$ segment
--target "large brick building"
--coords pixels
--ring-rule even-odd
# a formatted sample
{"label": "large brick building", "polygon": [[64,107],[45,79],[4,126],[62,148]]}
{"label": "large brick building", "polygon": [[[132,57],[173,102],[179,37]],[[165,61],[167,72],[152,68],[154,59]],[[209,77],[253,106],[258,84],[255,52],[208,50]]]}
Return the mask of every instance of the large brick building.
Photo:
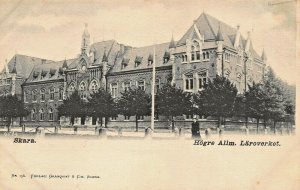
{"label": "large brick building", "polygon": [[[249,83],[256,82],[262,81],[267,60],[264,51],[260,57],[253,47],[250,32],[245,39],[240,33],[239,26],[234,28],[203,12],[193,23],[180,40],[174,41],[173,36],[170,42],[137,48],[121,44],[113,40],[98,42],[90,45],[90,36],[86,25],[82,37],[81,54],[75,58],[58,62],[25,56],[17,55],[8,63],[0,76],[0,96],[11,93],[19,95],[24,101],[27,107],[31,110],[31,114],[21,122],[30,125],[54,125],[60,123],[64,125],[69,123],[68,118],[57,118],[57,107],[61,104],[63,99],[77,89],[83,99],[91,93],[102,87],[111,92],[112,96],[117,98],[126,88],[135,86],[141,88],[150,93],[151,87],[153,61],[156,65],[156,89],[167,83],[171,83],[188,92],[196,92],[202,89],[205,83],[217,75],[227,76],[236,86],[239,92],[243,92]],[[109,125],[118,125],[115,123],[135,119],[120,116],[111,119]],[[97,123],[97,118],[85,118],[84,122],[79,118],[75,120],[78,124],[83,123],[92,125]],[[141,120],[151,120],[143,116]],[[180,119],[187,119],[186,115]]]}

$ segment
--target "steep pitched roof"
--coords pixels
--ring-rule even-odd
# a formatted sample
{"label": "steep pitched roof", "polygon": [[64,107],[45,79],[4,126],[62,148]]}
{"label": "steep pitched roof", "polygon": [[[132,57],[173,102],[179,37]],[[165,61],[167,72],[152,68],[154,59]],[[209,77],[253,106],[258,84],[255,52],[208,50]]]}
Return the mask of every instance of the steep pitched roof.
{"label": "steep pitched roof", "polygon": [[[232,27],[225,23],[211,16],[206,13],[202,13],[194,22],[202,35],[204,35],[204,46],[206,45],[205,44],[211,41],[216,41],[218,37],[218,36],[222,36],[224,41],[224,45],[228,47],[233,48],[234,46],[235,37],[237,32],[236,28]],[[176,43],[177,48],[181,46],[186,45],[186,40],[192,37],[192,38],[196,37],[196,36],[193,24],[179,41]],[[255,50],[254,50],[252,43],[250,49],[252,55],[256,58],[260,58]],[[245,39],[241,34],[240,46],[245,49]],[[219,26],[221,29],[220,33],[219,31]]]}
{"label": "steep pitched roof", "polygon": [[[63,77],[59,72],[59,70],[63,65],[65,61],[69,66],[74,60],[75,59],[67,59],[69,60],[55,61],[49,62],[42,64],[37,65],[33,68],[31,73],[30,74],[30,75],[26,81],[26,83],[33,82],[39,82],[43,81],[59,79],[63,78]],[[43,78],[41,78],[41,74],[42,75],[44,74]]]}
{"label": "steep pitched roof", "polygon": [[[11,59],[8,63],[8,68],[10,73],[13,71],[14,67],[15,67],[17,75],[21,77],[28,78],[34,66],[41,64],[43,59],[24,55],[16,54],[15,56],[11,58]],[[51,62],[51,60],[46,60],[44,59],[46,63],[49,62]],[[16,59],[16,64],[15,62]]]}
{"label": "steep pitched roof", "polygon": [[[153,66],[148,64],[149,58],[150,56],[150,59],[154,59],[153,55],[154,49],[154,45],[142,47],[137,48],[133,48],[128,50],[121,56],[117,57],[116,61],[114,65],[110,71],[110,73],[114,73],[126,71],[130,71],[143,69],[152,68],[152,67]],[[164,63],[164,58],[165,52],[169,52],[169,43],[162,43],[164,44],[159,44],[155,45],[155,59],[156,67],[160,67],[164,66],[171,65],[171,61],[170,60],[166,63]],[[122,68],[122,61],[129,59],[127,66],[124,68]],[[140,63],[136,67],[135,63],[137,56],[139,59]]]}

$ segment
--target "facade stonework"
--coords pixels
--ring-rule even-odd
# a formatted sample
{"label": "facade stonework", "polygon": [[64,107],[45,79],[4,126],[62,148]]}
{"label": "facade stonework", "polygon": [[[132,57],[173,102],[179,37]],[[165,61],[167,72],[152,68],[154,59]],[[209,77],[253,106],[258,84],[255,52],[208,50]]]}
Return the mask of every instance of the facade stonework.
{"label": "facade stonework", "polygon": [[[129,87],[143,88],[147,93],[151,93],[153,63],[156,65],[156,89],[161,87],[165,84],[170,83],[185,91],[195,93],[203,88],[207,83],[218,75],[227,77],[235,84],[240,94],[244,91],[248,84],[262,81],[267,59],[264,51],[260,57],[253,47],[250,32],[246,39],[240,34],[239,27],[234,28],[203,12],[193,23],[180,40],[174,41],[173,36],[170,42],[137,48],[118,43],[114,40],[102,41],[90,45],[90,36],[86,24],[82,37],[81,53],[77,58],[60,61],[53,61],[35,58],[27,63],[30,70],[23,71],[18,63],[18,54],[10,61],[0,75],[0,95],[15,94],[21,97],[32,114],[20,121],[27,125],[38,125],[51,126],[59,124],[69,125],[69,118],[58,118],[57,108],[67,96],[78,90],[83,99],[88,98],[90,94],[102,88],[110,92],[114,98],[118,98]],[[117,125],[125,120],[133,121],[134,117],[128,118],[119,116],[110,119],[109,126]],[[86,118],[85,124],[96,124],[96,118]],[[75,123],[82,124],[81,118],[77,118]],[[149,121],[150,117],[144,117],[140,120]],[[160,116],[160,120],[167,119]],[[182,119],[187,118],[185,115]]]}

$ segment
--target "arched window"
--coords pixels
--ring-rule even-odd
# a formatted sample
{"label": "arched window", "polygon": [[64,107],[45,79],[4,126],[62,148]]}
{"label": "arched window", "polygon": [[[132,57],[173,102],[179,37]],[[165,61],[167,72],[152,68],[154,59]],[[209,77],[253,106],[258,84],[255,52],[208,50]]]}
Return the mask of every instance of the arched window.
{"label": "arched window", "polygon": [[86,99],[86,83],[82,81],[79,86],[80,93],[81,99]]}
{"label": "arched window", "polygon": [[118,84],[116,83],[112,83],[111,86],[111,94],[114,99],[117,95],[117,92]]}
{"label": "arched window", "polygon": [[40,91],[41,101],[45,101],[45,89],[41,89]]}
{"label": "arched window", "polygon": [[34,90],[32,92],[32,101],[37,101],[37,92],[38,91]]}
{"label": "arched window", "polygon": [[55,89],[53,88],[51,88],[50,91],[50,100],[54,100],[55,93]]}
{"label": "arched window", "polygon": [[85,82],[81,82],[79,87],[80,91],[86,91],[86,86]]}
{"label": "arched window", "polygon": [[205,52],[202,53],[203,59],[204,60],[206,60],[206,56]]}
{"label": "arched window", "polygon": [[31,113],[31,120],[35,121],[33,120],[35,120],[36,109],[33,109]]}
{"label": "arched window", "polygon": [[53,109],[51,107],[49,110],[49,120],[51,121],[55,120],[54,119]]}
{"label": "arched window", "polygon": [[206,52],[206,59],[207,59],[211,58],[209,56],[209,52]]}
{"label": "arched window", "polygon": [[193,43],[193,44],[191,48],[191,61],[201,60],[200,59],[200,46],[199,42],[195,40]]}
{"label": "arched window", "polygon": [[71,85],[70,83],[69,90],[70,91],[75,91],[75,84],[73,82]]}
{"label": "arched window", "polygon": [[98,85],[97,81],[93,80],[95,81],[92,81],[90,86],[90,90],[95,93],[98,89]]}
{"label": "arched window", "polygon": [[42,121],[44,120],[44,109],[42,107],[42,110],[41,108],[39,112],[40,116],[41,117],[39,117],[41,122]]}

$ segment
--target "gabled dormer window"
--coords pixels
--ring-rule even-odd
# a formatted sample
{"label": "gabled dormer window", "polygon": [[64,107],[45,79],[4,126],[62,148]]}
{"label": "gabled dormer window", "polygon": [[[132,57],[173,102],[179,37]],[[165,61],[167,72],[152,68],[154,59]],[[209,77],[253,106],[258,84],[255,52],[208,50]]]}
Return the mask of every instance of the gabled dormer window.
{"label": "gabled dormer window", "polygon": [[56,71],[56,69],[50,69],[50,73],[49,71],[50,77],[51,77],[55,75]]}
{"label": "gabled dormer window", "polygon": [[135,67],[139,66],[141,64],[143,57],[137,56],[136,55],[135,62]]}
{"label": "gabled dormer window", "polygon": [[123,58],[121,65],[121,68],[124,69],[127,67],[130,59]]}
{"label": "gabled dormer window", "polygon": [[43,70],[41,73],[41,79],[42,79],[47,75],[47,71]]}
{"label": "gabled dormer window", "polygon": [[35,79],[39,76],[39,72],[38,71],[34,71],[33,74],[33,78]]}
{"label": "gabled dormer window", "polygon": [[153,63],[153,55],[151,54],[149,54],[148,61],[148,65],[152,65]]}
{"label": "gabled dormer window", "polygon": [[170,53],[166,51],[163,57],[164,61],[164,63],[167,63],[170,59]]}

